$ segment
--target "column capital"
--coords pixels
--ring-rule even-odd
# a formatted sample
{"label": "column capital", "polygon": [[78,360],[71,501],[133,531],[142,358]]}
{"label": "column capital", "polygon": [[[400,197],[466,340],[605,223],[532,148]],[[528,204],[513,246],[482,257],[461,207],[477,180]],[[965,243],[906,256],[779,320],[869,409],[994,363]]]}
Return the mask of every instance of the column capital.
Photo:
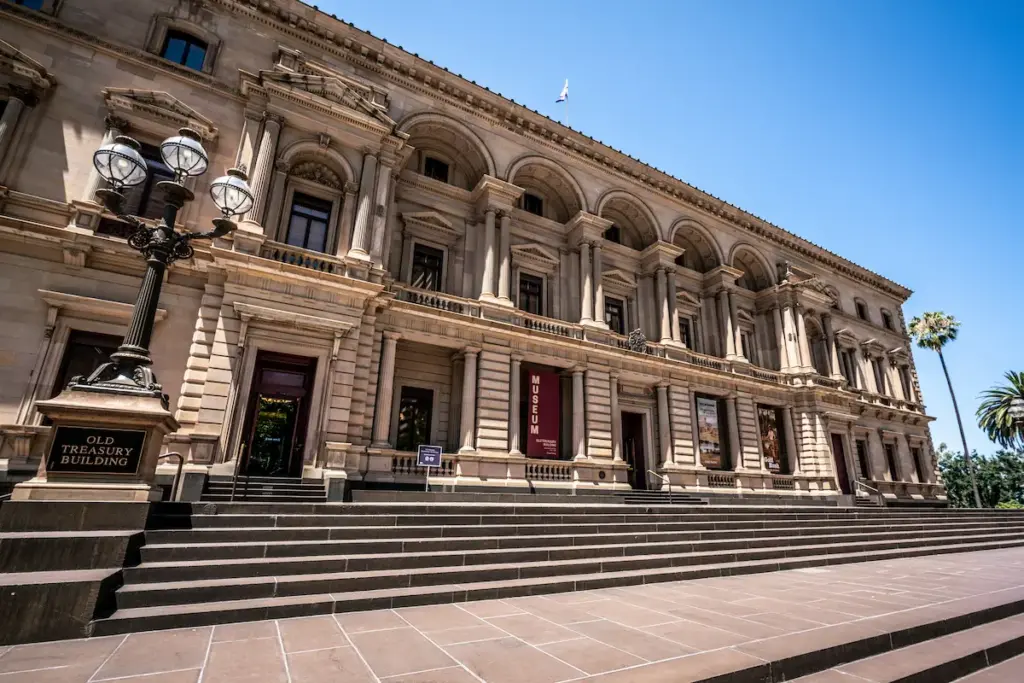
{"label": "column capital", "polygon": [[108,113],[104,118],[105,131],[116,130],[122,133],[122,134],[129,130],[130,124],[127,119]]}
{"label": "column capital", "polygon": [[480,347],[472,346],[467,346],[462,349],[462,355],[478,355],[482,349]]}
{"label": "column capital", "polygon": [[522,362],[524,358],[523,354],[513,353],[510,356],[510,360],[514,362]]}
{"label": "column capital", "polygon": [[397,331],[386,330],[382,332],[383,338],[390,340],[397,341],[402,337],[402,333]]}
{"label": "column capital", "polygon": [[583,375],[586,371],[588,369],[584,366],[575,366],[569,370],[573,376],[579,375]]}
{"label": "column capital", "polygon": [[283,116],[265,111],[264,110],[262,117],[264,124],[270,124],[272,123],[278,126],[283,125],[284,121]]}

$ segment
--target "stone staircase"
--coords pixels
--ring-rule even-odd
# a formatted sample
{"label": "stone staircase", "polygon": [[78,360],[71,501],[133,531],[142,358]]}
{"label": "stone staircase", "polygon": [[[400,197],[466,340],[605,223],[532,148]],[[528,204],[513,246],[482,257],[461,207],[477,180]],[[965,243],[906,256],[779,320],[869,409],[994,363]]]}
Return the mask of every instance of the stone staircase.
{"label": "stone staircase", "polygon": [[932,554],[1024,546],[1024,513],[1001,511],[932,511],[822,507],[646,507],[618,504],[499,504],[439,503],[283,504],[255,503],[160,503],[151,514],[138,565],[125,568],[112,613],[90,625],[94,635],[294,616],[540,594]]}
{"label": "stone staircase", "polygon": [[635,505],[708,505],[708,499],[694,494],[682,491],[675,491],[671,492],[659,490],[644,491],[640,490],[616,492],[615,496],[622,499],[626,504]]}
{"label": "stone staircase", "polygon": [[[234,501],[240,502],[283,503],[326,502],[327,496],[323,483],[319,481],[305,481],[300,478],[262,477],[239,476],[234,484]],[[206,483],[199,500],[203,502],[230,502],[233,484],[231,477],[211,477]]]}

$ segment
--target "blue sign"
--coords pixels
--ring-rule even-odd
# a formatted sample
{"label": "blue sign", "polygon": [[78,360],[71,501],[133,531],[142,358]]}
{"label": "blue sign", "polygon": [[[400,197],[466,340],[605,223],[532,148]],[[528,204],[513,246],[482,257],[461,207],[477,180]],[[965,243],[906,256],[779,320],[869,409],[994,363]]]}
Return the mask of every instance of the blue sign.
{"label": "blue sign", "polygon": [[417,453],[417,466],[424,467],[440,467],[442,462],[442,447],[430,445],[419,445]]}

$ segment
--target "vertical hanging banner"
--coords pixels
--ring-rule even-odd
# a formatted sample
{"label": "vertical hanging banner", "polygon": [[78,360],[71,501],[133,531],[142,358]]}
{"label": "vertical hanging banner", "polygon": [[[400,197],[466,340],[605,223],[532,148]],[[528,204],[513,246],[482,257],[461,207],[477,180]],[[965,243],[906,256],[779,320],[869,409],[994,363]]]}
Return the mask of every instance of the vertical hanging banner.
{"label": "vertical hanging banner", "polygon": [[556,373],[528,370],[526,374],[527,382],[527,457],[557,459],[559,451],[559,377]]}
{"label": "vertical hanging banner", "polygon": [[702,465],[709,469],[721,469],[723,465],[721,438],[719,426],[718,405],[718,400],[697,397],[696,401],[697,413],[700,457]]}
{"label": "vertical hanging banner", "polygon": [[773,407],[758,405],[758,418],[763,456],[766,468],[773,473],[778,473],[782,471],[781,453],[777,410]]}

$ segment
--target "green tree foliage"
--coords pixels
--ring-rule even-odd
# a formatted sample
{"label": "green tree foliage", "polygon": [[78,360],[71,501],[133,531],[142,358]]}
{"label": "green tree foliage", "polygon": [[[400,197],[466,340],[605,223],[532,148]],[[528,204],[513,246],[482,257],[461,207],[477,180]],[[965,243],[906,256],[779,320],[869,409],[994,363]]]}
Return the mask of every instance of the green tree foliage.
{"label": "green tree foliage", "polygon": [[1024,400],[1024,372],[1009,371],[1004,376],[1007,383],[1003,385],[997,385],[982,393],[983,402],[979,406],[976,414],[980,428],[985,431],[989,438],[1004,448],[1016,450],[1024,450],[1024,421],[1015,418],[1011,413],[1011,405],[1014,400]]}
{"label": "green tree foliage", "polygon": [[[1001,450],[990,456],[979,456],[975,451],[969,463],[974,467],[979,494],[984,507],[1003,507],[1024,506],[1024,452],[1013,452]],[[936,454],[950,505],[954,507],[974,507],[971,483],[966,467],[966,462],[961,453],[948,450],[945,444],[940,444]]]}

